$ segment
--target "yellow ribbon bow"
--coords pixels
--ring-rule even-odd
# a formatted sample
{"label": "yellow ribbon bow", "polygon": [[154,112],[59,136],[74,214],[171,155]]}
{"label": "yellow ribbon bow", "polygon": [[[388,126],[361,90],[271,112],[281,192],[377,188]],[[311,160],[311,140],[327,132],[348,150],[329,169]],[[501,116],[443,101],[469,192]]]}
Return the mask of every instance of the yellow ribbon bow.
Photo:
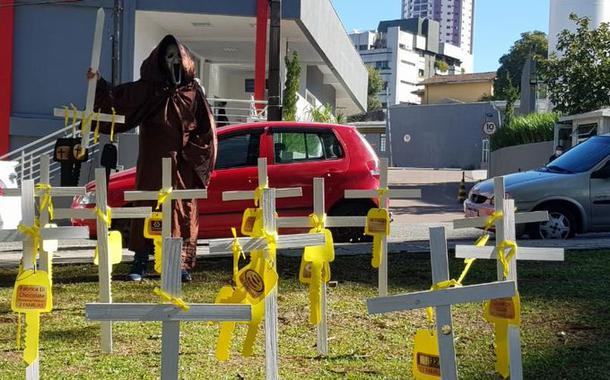
{"label": "yellow ribbon bow", "polygon": [[104,213],[100,208],[96,207],[95,210],[96,213],[109,228],[111,226],[112,218],[112,212],[111,208],[107,206],[106,211],[105,215]]}
{"label": "yellow ribbon bow", "polygon": [[257,208],[262,201],[263,193],[264,190],[268,188],[268,184],[266,183],[262,185],[257,187],[254,191],[254,203]]}
{"label": "yellow ribbon bow", "polygon": [[153,291],[154,294],[162,298],[164,301],[169,302],[173,304],[185,312],[189,312],[190,308],[181,298],[173,296],[157,287],[155,287]]}
{"label": "yellow ribbon bow", "polygon": [[46,208],[48,212],[50,220],[54,220],[54,208],[52,199],[51,194],[52,187],[48,184],[38,183],[35,188],[43,192],[44,194],[41,199],[39,209],[40,212]]}
{"label": "yellow ribbon bow", "polygon": [[162,205],[166,202],[173,190],[173,189],[174,188],[170,187],[165,189],[161,189],[158,194],[158,198],[156,208],[155,210],[159,210]]}
{"label": "yellow ribbon bow", "polygon": [[[511,260],[515,255],[518,247],[515,241],[504,240],[498,244],[497,249],[498,258],[503,266],[503,275],[505,279],[508,277],[510,268],[509,264]],[[507,254],[506,252],[507,248],[509,250]]]}
{"label": "yellow ribbon bow", "polygon": [[21,234],[27,235],[33,239],[34,253],[32,259],[33,259],[34,267],[36,262],[36,258],[40,249],[41,241],[40,227],[40,223],[37,218],[32,226],[27,226],[23,224],[18,224],[17,229]]}

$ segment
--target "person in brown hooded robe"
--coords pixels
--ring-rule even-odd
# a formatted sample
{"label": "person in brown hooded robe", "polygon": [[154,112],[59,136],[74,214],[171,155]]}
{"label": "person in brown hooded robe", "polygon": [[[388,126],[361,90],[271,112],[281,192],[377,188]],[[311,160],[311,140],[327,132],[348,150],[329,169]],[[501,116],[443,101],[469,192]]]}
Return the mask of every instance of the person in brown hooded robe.
{"label": "person in brown hooded robe", "polygon": [[[98,77],[95,105],[95,109],[108,114],[113,107],[118,115],[125,115],[125,124],[116,124],[115,132],[120,133],[139,126],[139,153],[136,170],[136,190],[159,191],[162,185],[162,158],[168,157],[172,159],[172,184],[174,189],[206,188],[215,164],[217,147],[214,118],[202,88],[195,80],[195,63],[188,49],[172,36],[167,34],[140,67],[141,78],[134,82],[122,84],[113,88],[102,78]],[[183,238],[182,265],[182,281],[191,281],[190,271],[195,267],[198,229],[198,217],[197,200],[176,200],[172,202],[172,236]],[[128,280],[140,281],[145,273],[149,255],[152,251],[152,243],[143,237],[143,220],[137,219],[131,222],[129,249],[136,253]],[[101,133],[110,133],[110,123],[100,123]],[[155,206],[156,202],[137,202],[138,206]]]}

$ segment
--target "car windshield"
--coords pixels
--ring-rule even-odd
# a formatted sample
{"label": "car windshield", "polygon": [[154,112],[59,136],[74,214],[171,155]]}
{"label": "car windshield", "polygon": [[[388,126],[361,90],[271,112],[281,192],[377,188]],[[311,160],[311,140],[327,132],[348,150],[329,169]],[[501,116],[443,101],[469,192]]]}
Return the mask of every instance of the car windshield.
{"label": "car windshield", "polygon": [[591,138],[584,142],[577,145],[545,166],[542,170],[562,173],[578,173],[588,171],[610,154],[610,136],[597,136]]}

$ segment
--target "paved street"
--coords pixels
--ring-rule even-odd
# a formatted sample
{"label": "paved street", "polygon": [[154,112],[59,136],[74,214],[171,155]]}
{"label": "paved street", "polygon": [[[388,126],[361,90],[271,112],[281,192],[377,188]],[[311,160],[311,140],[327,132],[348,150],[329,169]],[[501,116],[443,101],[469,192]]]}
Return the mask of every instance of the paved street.
{"label": "paved street", "polygon": [[[450,248],[458,244],[471,244],[482,232],[475,229],[454,230],[450,221],[463,217],[461,207],[456,199],[462,171],[448,170],[399,169],[390,169],[390,182],[392,187],[411,188],[422,188],[422,199],[414,200],[400,200],[392,201],[391,208],[393,215],[389,248],[390,253],[395,254],[410,252],[425,252],[429,251],[428,238],[428,228],[435,226],[445,226]],[[532,246],[563,247],[567,249],[584,250],[610,248],[610,232],[599,234],[588,234],[566,241],[523,240],[518,243],[523,246]],[[92,262],[95,241],[91,240],[62,241],[60,251],[53,256],[56,263],[87,263]],[[21,256],[21,243],[0,243],[0,267],[13,267],[17,265]],[[370,254],[370,244],[337,244],[336,253],[340,255]],[[206,241],[200,240],[197,253],[199,257],[210,256]],[[132,251],[124,250],[124,261],[130,261],[133,255]],[[285,251],[281,254],[292,255],[300,255],[300,251]]]}

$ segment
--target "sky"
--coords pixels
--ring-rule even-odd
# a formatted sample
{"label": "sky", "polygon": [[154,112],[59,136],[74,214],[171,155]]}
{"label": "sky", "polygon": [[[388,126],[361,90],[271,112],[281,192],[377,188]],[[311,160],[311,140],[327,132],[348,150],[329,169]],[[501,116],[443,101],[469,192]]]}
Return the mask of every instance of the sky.
{"label": "sky", "polygon": [[[498,59],[507,52],[522,32],[538,30],[548,33],[549,15],[549,0],[475,0],[474,47],[474,72],[496,71],[499,65]],[[401,0],[332,0],[335,7],[347,31],[350,32],[355,29],[362,30],[374,30],[380,21],[401,18]]]}

